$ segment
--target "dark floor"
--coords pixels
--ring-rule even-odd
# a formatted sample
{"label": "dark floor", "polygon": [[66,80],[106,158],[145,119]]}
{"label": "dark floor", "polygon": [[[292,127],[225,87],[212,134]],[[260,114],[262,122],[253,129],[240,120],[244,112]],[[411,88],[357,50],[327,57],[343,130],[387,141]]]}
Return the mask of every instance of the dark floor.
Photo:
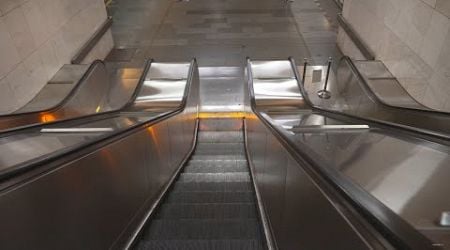
{"label": "dark floor", "polygon": [[[257,59],[286,58],[291,55],[296,59],[311,58],[315,64],[323,64],[329,56],[340,56],[336,46],[336,32],[337,28],[336,17],[338,9],[333,0],[296,0],[288,4],[279,0],[189,0],[184,1],[166,0],[114,0],[109,9],[110,15],[114,17],[113,32],[116,49],[132,49],[127,51],[113,51],[116,55],[110,56],[120,65],[130,67],[140,67],[146,58],[153,58],[159,61],[187,61],[196,56],[200,66],[243,66],[247,56]],[[117,54],[124,55],[124,59],[118,58]]]}

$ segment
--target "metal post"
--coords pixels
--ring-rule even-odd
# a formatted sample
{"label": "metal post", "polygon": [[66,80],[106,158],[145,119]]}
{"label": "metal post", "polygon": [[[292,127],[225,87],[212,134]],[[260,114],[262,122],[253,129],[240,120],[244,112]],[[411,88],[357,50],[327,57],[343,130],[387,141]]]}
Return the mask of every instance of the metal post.
{"label": "metal post", "polygon": [[305,85],[306,69],[307,69],[308,59],[306,58],[304,58],[304,66],[302,80],[303,85]]}
{"label": "metal post", "polygon": [[323,99],[329,99],[331,97],[331,93],[327,90],[327,88],[329,77],[330,72],[331,68],[332,61],[332,57],[329,57],[328,62],[328,66],[326,76],[324,87],[322,90],[318,91],[318,96]]}

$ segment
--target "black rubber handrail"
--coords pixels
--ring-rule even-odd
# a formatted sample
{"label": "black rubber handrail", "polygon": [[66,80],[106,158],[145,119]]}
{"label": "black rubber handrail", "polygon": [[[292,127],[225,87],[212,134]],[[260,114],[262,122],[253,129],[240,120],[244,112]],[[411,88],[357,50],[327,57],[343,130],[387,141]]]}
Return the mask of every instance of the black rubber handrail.
{"label": "black rubber handrail", "polygon": [[[173,110],[162,113],[150,120],[135,124],[127,128],[104,135],[87,142],[65,148],[54,152],[10,167],[1,171],[0,172],[0,181],[5,181],[25,172],[56,161],[60,160],[57,165],[59,166],[65,162],[71,161],[73,157],[67,157],[71,155],[77,157],[79,157],[86,154],[87,152],[76,154],[80,151],[86,151],[87,148],[89,152],[91,152],[112,143],[133,133],[139,130],[155,124],[161,121],[169,118],[183,111],[186,105],[187,99],[191,90],[192,81],[194,72],[197,65],[195,57],[191,62],[186,85],[182,101],[180,106]],[[101,114],[103,119],[105,119],[120,115],[121,110],[117,111],[109,112],[105,118],[105,114]],[[11,186],[11,182],[6,185],[0,185],[0,191]],[[77,118],[70,121],[79,120],[85,122],[89,122],[89,119]],[[145,81],[145,75],[149,68],[149,66],[141,78],[141,82]],[[133,101],[131,101],[125,105],[125,109],[133,105]],[[138,93],[132,98],[132,99],[137,97]],[[50,168],[45,171],[49,171],[54,168]],[[88,118],[95,118],[95,114],[94,116]],[[68,121],[60,121],[64,123]],[[18,182],[15,180],[14,184]],[[149,60],[150,63],[153,60]]]}
{"label": "black rubber handrail", "polygon": [[[381,202],[368,193],[362,188],[354,184],[342,175],[334,168],[326,162],[317,160],[307,152],[307,145],[304,147],[299,147],[292,142],[273,125],[262,116],[257,109],[253,87],[253,82],[250,61],[249,58],[247,62],[248,80],[248,84],[250,99],[250,105],[253,112],[272,133],[288,150],[301,166],[305,166],[306,171],[323,179],[342,195],[365,219],[378,229],[380,234],[384,236],[393,244],[401,249],[427,249],[432,248],[433,242],[431,241],[392,211]],[[306,95],[305,102],[313,108],[314,107]],[[307,95],[301,83],[299,87],[303,93]],[[307,165],[301,163],[306,161]]]}

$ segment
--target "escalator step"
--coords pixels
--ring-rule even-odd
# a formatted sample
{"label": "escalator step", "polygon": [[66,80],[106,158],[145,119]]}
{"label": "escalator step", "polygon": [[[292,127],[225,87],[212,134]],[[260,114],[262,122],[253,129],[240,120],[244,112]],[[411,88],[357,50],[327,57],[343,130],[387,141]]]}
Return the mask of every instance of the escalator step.
{"label": "escalator step", "polygon": [[256,239],[260,236],[259,225],[257,219],[226,219],[222,220],[210,219],[178,219],[174,220],[158,219],[154,219],[151,224],[150,228],[145,232],[144,239],[179,239]]}
{"label": "escalator step", "polygon": [[244,147],[243,143],[198,143],[196,147],[196,153],[197,151],[208,150],[216,150],[218,151],[225,150],[244,151]]}
{"label": "escalator step", "polygon": [[255,198],[253,192],[248,191],[246,192],[216,192],[200,191],[198,192],[171,192],[168,197],[166,201],[168,203],[233,203],[250,202],[254,202]]}
{"label": "escalator step", "polygon": [[246,164],[241,164],[217,165],[215,166],[211,164],[210,166],[189,165],[185,167],[184,172],[187,173],[223,173],[242,172],[247,172],[248,170]]}
{"label": "escalator step", "polygon": [[200,132],[207,131],[238,131],[242,133],[242,129],[243,125],[242,120],[224,119],[219,118],[217,119],[203,119],[201,120],[199,128]]}
{"label": "escalator step", "polygon": [[142,241],[137,247],[138,250],[145,250],[149,249],[156,250],[260,250],[264,249],[260,241],[254,240],[148,240],[146,241]]}
{"label": "escalator step", "polygon": [[211,161],[230,160],[246,160],[246,158],[244,154],[228,155],[224,154],[224,155],[219,154],[215,155],[208,155],[198,154],[194,153],[192,156],[191,161]]}
{"label": "escalator step", "polygon": [[243,135],[242,131],[204,131],[198,133],[198,142],[201,143],[205,142],[214,143],[238,142],[243,142]]}
{"label": "escalator step", "polygon": [[175,204],[166,204],[162,205],[156,217],[156,218],[171,219],[239,219],[253,219],[257,218],[255,203],[213,203],[195,204],[177,203]]}
{"label": "escalator step", "polygon": [[206,191],[223,192],[248,191],[252,191],[252,187],[250,182],[176,182],[172,191],[177,192],[185,192]]}
{"label": "escalator step", "polygon": [[182,173],[179,177],[178,182],[182,183],[183,182],[213,182],[217,183],[228,182],[250,182],[250,176],[248,172],[238,172],[234,173]]}
{"label": "escalator step", "polygon": [[237,159],[219,159],[199,160],[201,159],[195,160],[193,159],[188,162],[187,166],[193,166],[191,165],[200,166],[214,167],[219,166],[229,166],[234,165],[232,166],[244,165],[246,166],[247,165],[247,161],[243,159],[235,160]]}

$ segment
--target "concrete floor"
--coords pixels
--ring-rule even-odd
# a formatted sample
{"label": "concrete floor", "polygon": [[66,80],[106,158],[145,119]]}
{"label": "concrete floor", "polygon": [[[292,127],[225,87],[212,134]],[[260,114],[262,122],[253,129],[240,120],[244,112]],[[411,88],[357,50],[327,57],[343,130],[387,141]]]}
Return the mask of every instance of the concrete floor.
{"label": "concrete floor", "polygon": [[314,64],[324,64],[329,56],[339,57],[340,53],[336,45],[336,38],[337,26],[336,15],[339,11],[333,0],[297,0],[288,4],[279,0],[192,0],[188,1],[160,0],[114,0],[108,9],[114,20],[112,28],[116,49],[112,51],[107,61],[114,62],[121,67],[140,67],[146,58],[153,58],[159,61],[187,61],[194,57],[198,60],[200,66],[244,66],[246,56],[256,59],[265,59],[286,58],[291,55],[297,60],[302,61],[305,57],[311,59]]}

